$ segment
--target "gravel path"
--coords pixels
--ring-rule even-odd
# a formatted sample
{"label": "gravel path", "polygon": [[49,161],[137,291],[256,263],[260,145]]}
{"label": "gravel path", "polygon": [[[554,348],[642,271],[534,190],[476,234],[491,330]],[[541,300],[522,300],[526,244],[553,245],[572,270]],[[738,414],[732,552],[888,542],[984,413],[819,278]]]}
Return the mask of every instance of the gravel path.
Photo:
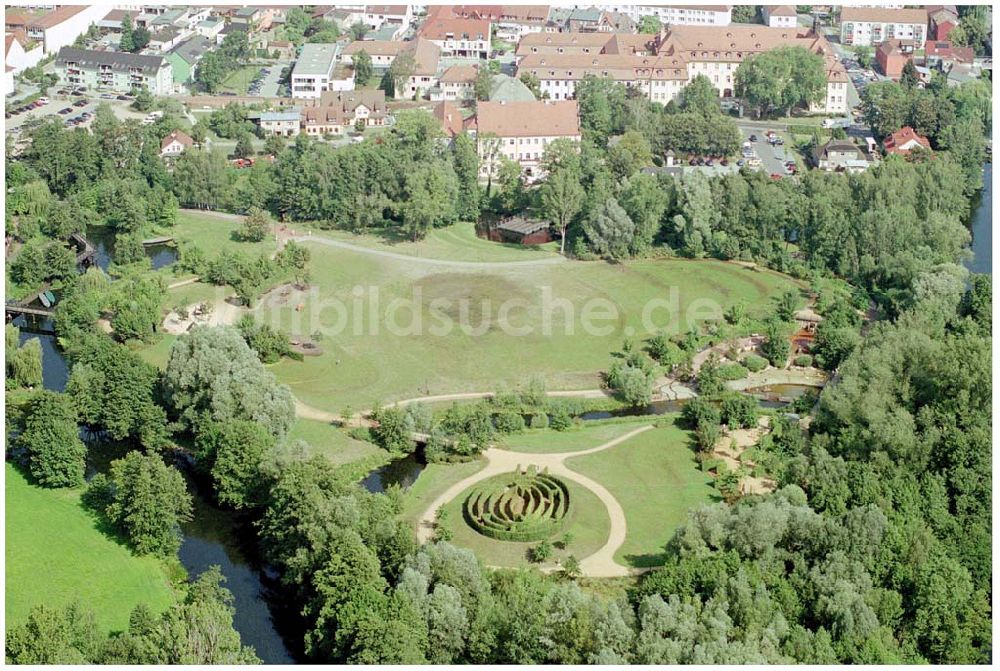
{"label": "gravel path", "polygon": [[580,562],[582,575],[589,577],[618,577],[632,575],[638,572],[615,562],[614,554],[624,542],[627,534],[627,526],[624,511],[613,495],[602,485],[568,468],[564,463],[566,459],[587,455],[611,448],[639,434],[652,429],[653,425],[645,425],[596,447],[569,453],[527,453],[491,448],[482,453],[488,464],[485,468],[454,484],[432,502],[418,521],[417,536],[420,543],[429,542],[434,534],[437,511],[471,486],[481,481],[499,474],[513,472],[516,468],[534,464],[540,469],[548,468],[550,473],[572,480],[592,491],[606,506],[610,519],[610,530],[608,540],[603,546]]}

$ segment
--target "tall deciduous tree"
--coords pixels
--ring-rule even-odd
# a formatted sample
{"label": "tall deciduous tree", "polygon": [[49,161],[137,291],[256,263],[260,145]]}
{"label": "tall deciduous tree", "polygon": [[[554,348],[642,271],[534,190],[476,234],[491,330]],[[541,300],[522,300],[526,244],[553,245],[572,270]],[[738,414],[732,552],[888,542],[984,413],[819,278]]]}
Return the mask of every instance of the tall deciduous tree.
{"label": "tall deciduous tree", "polygon": [[755,109],[758,118],[777,112],[788,115],[795,106],[806,106],[821,99],[825,86],[826,79],[823,57],[802,47],[779,47],[751,57],[741,63],[735,74],[735,93]]}
{"label": "tall deciduous tree", "polygon": [[355,81],[356,85],[362,87],[366,86],[373,76],[373,68],[371,56],[363,49],[355,54],[352,59]]}
{"label": "tall deciduous tree", "polygon": [[24,417],[24,427],[17,439],[17,446],[24,450],[27,468],[33,478],[40,484],[47,487],[73,487],[83,483],[86,453],[86,448],[80,439],[74,408],[68,396],[45,390],[38,393],[28,401]]}
{"label": "tall deciduous tree", "polygon": [[565,255],[565,244],[569,225],[580,210],[584,200],[585,194],[580,182],[580,175],[575,171],[569,168],[563,168],[551,173],[542,186],[540,192],[542,210],[548,219],[559,228],[561,234],[560,245],[560,252]]}

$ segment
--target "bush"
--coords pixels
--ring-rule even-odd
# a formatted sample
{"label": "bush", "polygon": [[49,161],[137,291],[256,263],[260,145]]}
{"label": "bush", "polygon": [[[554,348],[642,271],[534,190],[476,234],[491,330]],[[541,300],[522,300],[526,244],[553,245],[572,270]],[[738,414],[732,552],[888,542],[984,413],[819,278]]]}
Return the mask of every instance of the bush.
{"label": "bush", "polygon": [[524,430],[525,424],[523,416],[518,411],[503,411],[496,414],[494,418],[494,424],[498,432],[507,434],[520,432]]}
{"label": "bush", "polygon": [[718,377],[724,381],[738,380],[747,377],[749,371],[742,365],[738,363],[725,363],[718,366]]}
{"label": "bush", "polygon": [[698,425],[705,421],[718,424],[721,420],[719,410],[711,403],[699,396],[688,401],[683,405],[681,413],[681,418],[685,427],[689,429],[696,429]]}
{"label": "bush", "polygon": [[742,360],[742,365],[750,372],[758,372],[765,369],[769,364],[765,358],[755,354],[749,354]]}
{"label": "bush", "polygon": [[467,523],[480,534],[499,540],[523,542],[543,540],[558,532],[567,516],[570,500],[568,489],[562,481],[545,473],[537,473],[530,469],[526,472],[517,472],[497,476],[486,481],[471,492],[463,504],[463,514]]}
{"label": "bush", "polygon": [[806,354],[796,356],[793,362],[795,366],[804,367],[808,367],[812,366],[813,360],[812,356]]}
{"label": "bush", "polygon": [[730,394],[723,399],[720,410],[720,420],[731,429],[736,428],[750,428],[756,426],[758,414],[757,402],[754,398],[740,394]]}
{"label": "bush", "polygon": [[549,417],[549,427],[557,431],[562,431],[568,429],[573,423],[572,419],[566,409],[560,406],[556,406],[551,411]]}
{"label": "bush", "polygon": [[544,429],[550,426],[548,415],[544,413],[536,413],[531,416],[530,424],[530,428],[535,429]]}

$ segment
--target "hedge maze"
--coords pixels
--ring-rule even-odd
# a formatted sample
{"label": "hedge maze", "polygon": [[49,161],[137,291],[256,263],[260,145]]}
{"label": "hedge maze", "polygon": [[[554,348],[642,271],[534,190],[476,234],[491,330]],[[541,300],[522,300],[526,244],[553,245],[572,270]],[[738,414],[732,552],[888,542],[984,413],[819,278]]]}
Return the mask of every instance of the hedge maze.
{"label": "hedge maze", "polygon": [[566,518],[570,506],[569,492],[564,482],[544,471],[539,474],[534,466],[530,466],[523,472],[519,467],[515,472],[493,477],[476,486],[464,501],[463,512],[466,522],[480,534],[497,540],[527,542],[545,539],[558,532]]}

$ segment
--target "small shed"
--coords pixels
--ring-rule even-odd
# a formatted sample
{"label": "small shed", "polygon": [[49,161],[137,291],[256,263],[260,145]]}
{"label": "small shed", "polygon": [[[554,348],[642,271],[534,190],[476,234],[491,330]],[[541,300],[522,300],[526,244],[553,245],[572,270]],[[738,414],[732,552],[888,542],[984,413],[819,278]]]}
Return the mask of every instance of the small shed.
{"label": "small shed", "polygon": [[512,217],[502,220],[497,223],[490,238],[496,241],[532,245],[545,243],[551,241],[550,225],[547,221],[517,217]]}

